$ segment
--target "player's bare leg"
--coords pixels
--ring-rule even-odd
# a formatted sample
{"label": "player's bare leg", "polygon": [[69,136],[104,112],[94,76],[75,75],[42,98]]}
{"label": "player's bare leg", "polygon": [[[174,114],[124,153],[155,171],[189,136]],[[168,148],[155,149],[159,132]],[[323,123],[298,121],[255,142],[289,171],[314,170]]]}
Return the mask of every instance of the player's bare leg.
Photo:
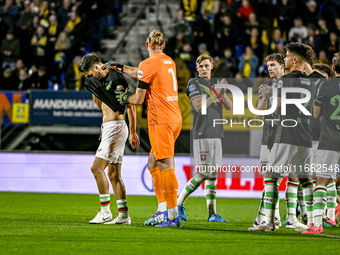
{"label": "player's bare leg", "polygon": [[118,211],[118,215],[115,219],[110,222],[104,223],[107,224],[126,224],[130,225],[131,224],[131,220],[128,213],[128,209],[126,197],[126,192],[124,183],[121,177],[121,163],[118,163],[114,164],[109,164],[108,169],[108,175],[116,198]]}
{"label": "player's bare leg", "polygon": [[90,221],[89,223],[94,224],[98,224],[106,222],[112,220],[112,214],[110,210],[110,204],[109,183],[107,177],[104,171],[108,164],[106,161],[100,158],[95,157],[94,161],[92,165],[91,170],[95,178],[97,185],[99,193],[101,206],[101,211],[97,214],[95,218]]}

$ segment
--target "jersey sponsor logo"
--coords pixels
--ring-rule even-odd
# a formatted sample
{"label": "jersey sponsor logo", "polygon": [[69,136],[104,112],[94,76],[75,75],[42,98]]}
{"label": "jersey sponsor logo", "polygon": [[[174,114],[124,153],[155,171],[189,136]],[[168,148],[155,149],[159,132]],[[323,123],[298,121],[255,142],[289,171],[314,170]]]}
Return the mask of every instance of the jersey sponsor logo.
{"label": "jersey sponsor logo", "polygon": [[171,60],[167,59],[168,60],[163,60],[163,63],[166,64],[172,64],[173,62]]}
{"label": "jersey sponsor logo", "polygon": [[188,90],[191,92],[195,91],[196,88],[195,85],[191,84],[193,85],[189,85]]}
{"label": "jersey sponsor logo", "polygon": [[137,76],[138,78],[142,78],[143,76],[143,71],[142,70],[138,70]]}
{"label": "jersey sponsor logo", "polygon": [[106,90],[109,90],[110,89],[112,85],[112,81],[110,81],[110,83],[106,86]]}
{"label": "jersey sponsor logo", "polygon": [[311,83],[309,79],[300,78],[301,84],[303,84],[309,86],[311,85]]}
{"label": "jersey sponsor logo", "polygon": [[167,101],[178,101],[178,96],[168,96],[167,99]]}

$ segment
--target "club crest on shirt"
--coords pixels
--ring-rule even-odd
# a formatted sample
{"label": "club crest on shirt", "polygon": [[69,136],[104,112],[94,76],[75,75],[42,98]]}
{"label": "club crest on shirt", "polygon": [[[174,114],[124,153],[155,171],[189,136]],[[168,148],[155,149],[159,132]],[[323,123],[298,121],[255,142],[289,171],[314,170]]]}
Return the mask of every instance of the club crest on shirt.
{"label": "club crest on shirt", "polygon": [[137,76],[139,77],[137,78],[142,78],[143,76],[143,71],[142,70],[138,70]]}
{"label": "club crest on shirt", "polygon": [[190,93],[191,92],[195,91],[196,88],[195,85],[191,84],[193,85],[189,85],[188,89]]}

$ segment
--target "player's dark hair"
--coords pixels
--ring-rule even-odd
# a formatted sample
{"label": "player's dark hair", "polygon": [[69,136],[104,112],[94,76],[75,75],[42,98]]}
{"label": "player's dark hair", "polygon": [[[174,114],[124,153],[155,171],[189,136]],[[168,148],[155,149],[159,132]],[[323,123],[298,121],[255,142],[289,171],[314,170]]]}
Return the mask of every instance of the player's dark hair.
{"label": "player's dark hair", "polygon": [[332,64],[334,67],[335,71],[339,76],[340,72],[340,52],[336,52],[338,53],[335,53],[333,58],[332,60]]}
{"label": "player's dark hair", "polygon": [[79,71],[82,72],[87,72],[92,68],[94,64],[101,63],[101,59],[95,54],[93,53],[89,53],[82,57],[81,62],[79,66]]}
{"label": "player's dark hair", "polygon": [[288,51],[298,56],[304,60],[306,60],[307,52],[308,49],[305,44],[298,42],[291,42],[285,46],[285,51]]}
{"label": "player's dark hair", "polygon": [[306,62],[312,66],[313,66],[315,61],[316,55],[314,51],[311,46],[307,45],[304,45],[307,47]]}
{"label": "player's dark hair", "polygon": [[326,64],[321,63],[317,63],[313,65],[312,68],[317,70],[323,73],[326,73],[330,79],[332,76],[332,71],[330,66]]}
{"label": "player's dark hair", "polygon": [[207,59],[212,63],[213,62],[213,58],[210,56],[206,54],[203,54],[201,55],[197,58],[196,63],[198,65],[203,61]]}
{"label": "player's dark hair", "polygon": [[284,65],[284,56],[281,54],[277,53],[273,53],[273,54],[268,55],[265,59],[266,62],[271,61],[277,61],[280,65]]}

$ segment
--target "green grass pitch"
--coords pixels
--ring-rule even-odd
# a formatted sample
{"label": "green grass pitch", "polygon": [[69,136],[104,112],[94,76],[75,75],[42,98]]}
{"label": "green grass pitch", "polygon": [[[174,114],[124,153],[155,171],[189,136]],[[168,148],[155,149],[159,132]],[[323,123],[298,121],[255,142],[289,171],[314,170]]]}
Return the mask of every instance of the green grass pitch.
{"label": "green grass pitch", "polygon": [[[132,219],[132,226],[108,225],[91,225],[87,223],[96,215],[99,208],[99,200],[98,195],[25,193],[11,193],[1,192],[0,197],[0,254],[123,254],[276,254],[338,254],[340,246],[340,228],[325,228],[325,235],[313,236],[303,235],[293,230],[288,230],[282,227],[274,232],[250,232],[246,230],[251,226],[259,205],[259,200],[253,199],[227,199],[217,198],[217,208],[220,215],[232,222],[228,223],[210,223],[206,222],[207,212],[205,198],[189,198],[185,204],[189,221],[182,224],[182,228],[165,228],[161,229],[143,226],[143,222],[154,214],[157,202],[155,197],[129,196],[128,200],[129,212]],[[117,214],[114,197],[112,196],[111,207],[112,213]],[[281,215],[285,213],[284,201],[281,201]]]}

